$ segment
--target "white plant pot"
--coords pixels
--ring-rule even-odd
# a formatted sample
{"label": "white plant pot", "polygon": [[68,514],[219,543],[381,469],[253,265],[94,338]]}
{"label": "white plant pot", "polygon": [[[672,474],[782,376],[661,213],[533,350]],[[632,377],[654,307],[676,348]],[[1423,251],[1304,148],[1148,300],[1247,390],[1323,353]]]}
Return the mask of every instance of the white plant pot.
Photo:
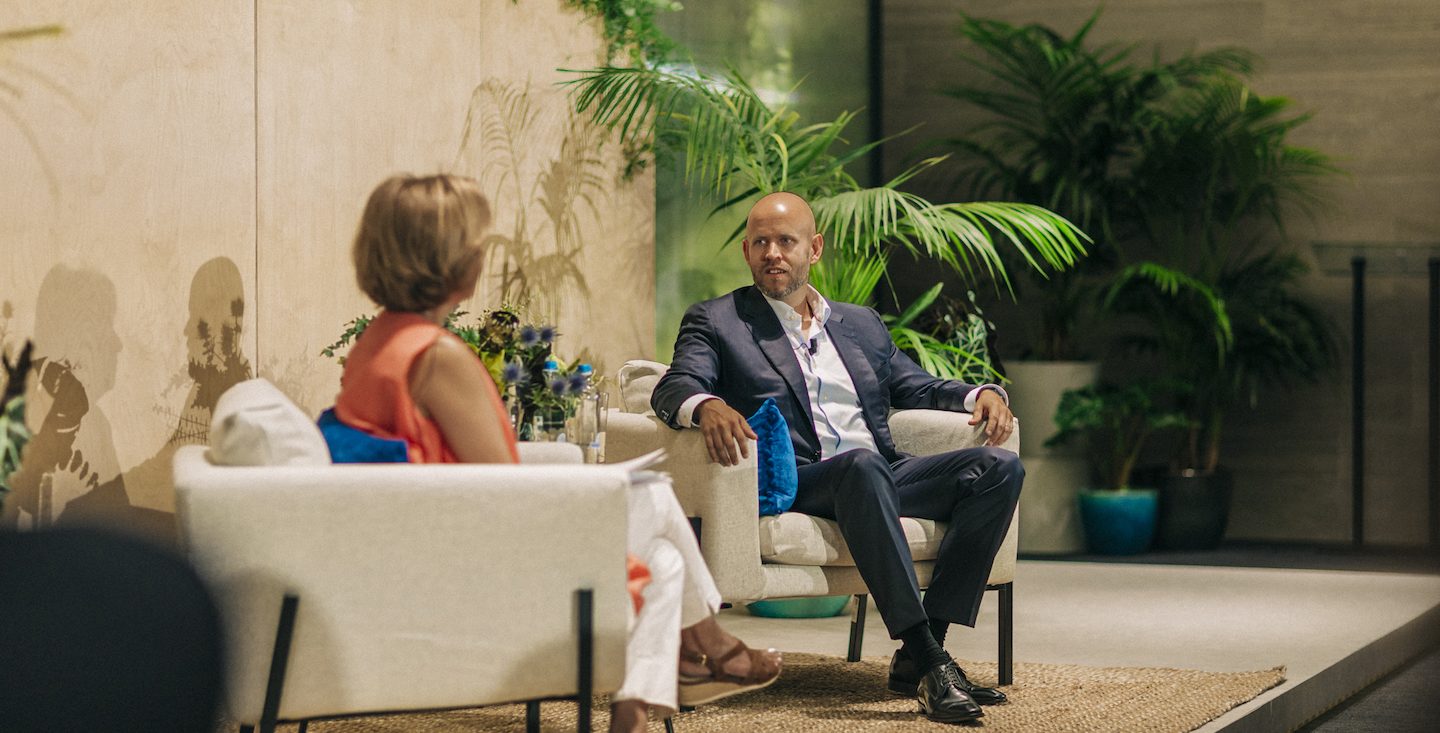
{"label": "white plant pot", "polygon": [[1082,552],[1086,547],[1078,507],[1078,494],[1089,482],[1089,465],[1079,444],[1050,449],[1043,444],[1057,432],[1053,416],[1064,391],[1098,383],[1100,369],[1099,362],[1029,362],[1019,361],[1006,364],[1011,383],[1007,385],[1012,409],[1025,429],[1020,451],[1026,471],[1026,478],[1020,501],[1021,522],[1018,540],[1020,552],[1035,554],[1065,554]]}
{"label": "white plant pot", "polygon": [[1085,551],[1085,541],[1079,508],[1078,495],[1086,482],[1089,467],[1085,458],[1070,456],[1030,456],[1022,459],[1026,472],[1018,510],[1021,517],[1018,538],[1018,551],[1028,554],[1054,555],[1079,553]]}
{"label": "white plant pot", "polygon": [[1043,444],[1057,432],[1054,421],[1054,416],[1062,394],[1068,390],[1096,384],[1100,373],[1100,362],[1058,361],[1016,361],[1006,364],[1007,375],[1012,382],[1005,387],[1011,399],[1011,408],[1026,430],[1021,445],[1021,457],[1066,455],[1077,456],[1082,454],[1083,448],[1077,444],[1057,448],[1048,448]]}

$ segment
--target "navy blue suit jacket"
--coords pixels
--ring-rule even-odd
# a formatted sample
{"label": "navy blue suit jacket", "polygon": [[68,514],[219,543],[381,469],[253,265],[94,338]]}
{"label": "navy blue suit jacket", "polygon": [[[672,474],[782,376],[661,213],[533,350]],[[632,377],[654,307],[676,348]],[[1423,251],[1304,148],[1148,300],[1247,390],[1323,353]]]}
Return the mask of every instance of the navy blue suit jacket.
{"label": "navy blue suit jacket", "polygon": [[[676,429],[676,413],[686,400],[699,393],[714,394],[744,416],[753,414],[766,398],[774,398],[787,422],[799,466],[820,460],[821,454],[803,374],[791,345],[773,309],[754,285],[690,307],[682,321],[671,366],[653,390],[651,404],[659,418]],[[884,323],[872,308],[831,301],[832,313],[826,329],[854,383],[866,421],[882,456],[892,462],[904,456],[896,450],[887,421],[891,409],[920,408],[964,411],[964,398],[975,386],[930,376],[894,344]]]}

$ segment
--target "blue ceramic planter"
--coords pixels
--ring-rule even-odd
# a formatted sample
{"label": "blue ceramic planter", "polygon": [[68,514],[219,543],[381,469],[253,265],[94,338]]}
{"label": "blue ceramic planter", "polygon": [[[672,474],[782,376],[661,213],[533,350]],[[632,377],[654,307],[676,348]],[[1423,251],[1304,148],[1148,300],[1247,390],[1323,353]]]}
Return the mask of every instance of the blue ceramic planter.
{"label": "blue ceramic planter", "polygon": [[1158,505],[1158,492],[1150,489],[1129,489],[1120,491],[1083,491],[1079,493],[1080,509],[1089,551],[1097,554],[1118,555],[1135,554],[1148,550],[1154,537]]}

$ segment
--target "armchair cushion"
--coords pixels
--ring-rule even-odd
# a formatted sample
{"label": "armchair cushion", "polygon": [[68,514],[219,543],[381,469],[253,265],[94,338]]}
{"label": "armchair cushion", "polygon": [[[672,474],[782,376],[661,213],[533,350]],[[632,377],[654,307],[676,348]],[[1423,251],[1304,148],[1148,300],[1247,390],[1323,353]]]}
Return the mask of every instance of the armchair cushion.
{"label": "armchair cushion", "polygon": [[[835,522],[795,512],[787,512],[774,516],[762,517],[759,523],[760,554],[763,562],[788,565],[853,567],[856,563]],[[929,519],[902,517],[900,524],[914,561],[932,560],[936,558],[946,525]]]}
{"label": "armchair cushion", "polygon": [[757,436],[756,446],[758,469],[759,512],[762,516],[779,514],[788,510],[794,503],[798,487],[798,478],[794,448],[790,438],[788,425],[772,398],[767,398],[761,406],[747,421]]}
{"label": "armchair cushion", "polygon": [[319,429],[313,421],[272,384],[263,378],[255,378],[236,385],[228,390],[219,398],[213,414],[211,430],[211,443],[206,456],[212,464],[231,466],[276,466],[325,465],[331,463],[329,450]]}

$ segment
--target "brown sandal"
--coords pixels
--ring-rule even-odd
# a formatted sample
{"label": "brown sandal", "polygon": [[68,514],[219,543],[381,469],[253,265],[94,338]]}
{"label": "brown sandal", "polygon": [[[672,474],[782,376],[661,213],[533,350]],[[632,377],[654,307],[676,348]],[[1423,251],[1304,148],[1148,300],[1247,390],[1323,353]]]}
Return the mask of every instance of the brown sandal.
{"label": "brown sandal", "polygon": [[[686,661],[707,667],[709,675],[702,676],[678,675],[678,700],[680,705],[690,707],[711,702],[740,693],[767,687],[779,677],[783,663],[779,652],[773,648],[762,652],[749,649],[742,641],[738,641],[722,656],[717,659],[702,653],[691,652],[682,648],[680,654]],[[750,662],[749,673],[743,676],[734,675],[724,671],[725,664],[741,654],[747,654]]]}

